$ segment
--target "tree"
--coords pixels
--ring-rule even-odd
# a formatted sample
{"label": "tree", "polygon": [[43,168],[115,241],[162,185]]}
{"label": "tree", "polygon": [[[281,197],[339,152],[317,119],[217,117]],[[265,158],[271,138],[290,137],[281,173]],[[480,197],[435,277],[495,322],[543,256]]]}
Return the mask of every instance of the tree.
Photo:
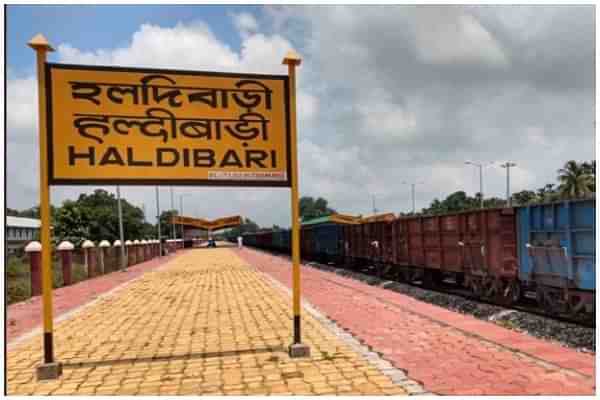
{"label": "tree", "polygon": [[[18,217],[38,219],[40,219],[39,206],[38,204],[38,206],[34,206],[28,209],[23,210],[18,212]],[[58,208],[51,205],[49,206],[50,210],[50,217],[51,225],[54,225],[56,219],[57,211],[58,213]]]}
{"label": "tree", "polygon": [[596,160],[591,160],[591,161],[582,163],[582,167],[585,173],[593,176],[593,183],[591,186],[591,191],[595,193],[595,186],[596,188],[595,181]]}
{"label": "tree", "polygon": [[[117,199],[113,194],[101,189],[97,189],[91,194],[81,194],[76,201],[69,200],[65,201],[56,214],[56,220],[54,224],[56,240],[67,240],[79,243],[83,238],[96,242],[107,240],[112,242],[120,238],[119,229]],[[124,236],[126,240],[142,239],[156,236],[156,231],[152,224],[145,223],[142,210],[121,198]]]}
{"label": "tree", "polygon": [[513,193],[511,197],[514,205],[520,206],[534,203],[536,200],[536,194],[534,191],[528,190],[524,190],[519,192]]}
{"label": "tree", "polygon": [[[594,177],[590,172],[592,165],[584,167],[573,160],[569,160],[564,166],[564,167],[558,170],[558,180],[560,184],[558,190],[563,198],[579,198],[584,197],[590,194],[594,185]],[[593,167],[595,170],[595,162]]]}
{"label": "tree", "polygon": [[6,209],[6,216],[13,216],[17,217],[19,215],[19,211],[15,209],[12,209],[8,207]]}
{"label": "tree", "polygon": [[[172,238],[173,234],[173,230],[171,220],[173,216],[179,215],[177,210],[174,209],[162,211],[160,215],[161,233],[161,238]],[[177,228],[176,231],[177,233]]]}
{"label": "tree", "polygon": [[320,197],[316,199],[306,196],[302,196],[299,201],[299,211],[302,222],[311,219],[330,215],[336,213],[335,210],[328,207],[328,201],[325,199]]}
{"label": "tree", "polygon": [[82,241],[90,237],[90,232],[89,228],[90,224],[89,215],[76,202],[70,200],[66,200],[57,212],[56,219],[56,223],[54,227],[54,240],[57,244],[65,240],[69,241],[76,246],[80,246]]}
{"label": "tree", "polygon": [[232,228],[223,235],[229,238],[236,238],[246,233],[251,233],[259,231],[260,229],[259,225],[255,223],[255,222],[248,218],[242,218],[242,224],[236,227]]}

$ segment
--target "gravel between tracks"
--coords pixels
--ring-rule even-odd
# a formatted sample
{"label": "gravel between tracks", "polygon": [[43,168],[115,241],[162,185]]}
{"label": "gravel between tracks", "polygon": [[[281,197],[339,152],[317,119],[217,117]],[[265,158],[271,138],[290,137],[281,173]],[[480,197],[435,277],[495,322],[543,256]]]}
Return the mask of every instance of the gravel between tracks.
{"label": "gravel between tracks", "polygon": [[595,352],[595,328],[587,327],[525,312],[479,302],[455,295],[425,289],[402,283],[378,278],[361,272],[351,271],[334,266],[311,262],[306,265],[322,270],[333,272],[339,275],[355,279],[373,286],[379,286],[383,288],[407,295],[423,302],[434,304],[459,313],[471,315],[479,319],[490,321],[507,328],[522,332],[526,332],[532,336],[557,342],[564,346],[573,348],[583,352]]}

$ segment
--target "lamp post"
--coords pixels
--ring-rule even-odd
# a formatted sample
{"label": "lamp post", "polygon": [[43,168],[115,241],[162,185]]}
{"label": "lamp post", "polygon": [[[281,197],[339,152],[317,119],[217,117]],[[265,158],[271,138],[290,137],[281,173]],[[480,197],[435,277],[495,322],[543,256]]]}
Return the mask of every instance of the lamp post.
{"label": "lamp post", "polygon": [[483,182],[483,173],[482,175],[483,168],[493,164],[493,162],[482,163],[478,163],[470,161],[466,161],[465,164],[474,166],[479,167],[480,177],[480,208],[483,209],[484,207]]}
{"label": "lamp post", "polygon": [[[173,187],[171,185],[170,189],[171,201],[171,210],[175,210],[174,199]],[[172,239],[175,239],[175,225],[172,219],[171,221],[172,235]]]}
{"label": "lamp post", "polygon": [[378,210],[377,209],[375,203],[375,195],[372,195],[373,210],[373,214],[376,215]]}
{"label": "lamp post", "polygon": [[512,201],[511,202],[510,183],[510,168],[516,166],[516,163],[507,161],[506,163],[499,165],[503,168],[506,168],[506,173],[507,171],[506,178],[506,191],[507,203],[507,207],[511,207]]}
{"label": "lamp post", "polygon": [[422,184],[425,182],[417,182],[411,183],[404,181],[401,183],[406,184],[410,184],[411,186],[412,204],[412,212],[414,215],[416,210],[415,193],[415,186],[418,184]]}
{"label": "lamp post", "polygon": [[[186,194],[181,194],[179,198],[180,200],[180,209],[181,217],[183,217],[183,198],[191,195],[188,193]],[[183,241],[184,237],[184,227],[182,222],[181,227],[181,238]]]}
{"label": "lamp post", "polygon": [[157,234],[159,245],[159,257],[162,256],[162,252],[161,233],[161,225],[160,216],[159,195],[159,188],[157,185],[155,188],[156,193],[156,197],[157,217]]}
{"label": "lamp post", "polygon": [[121,255],[121,270],[125,272],[127,265],[127,261],[125,258],[125,245],[123,225],[122,210],[120,192],[120,187],[118,184],[116,188],[117,194],[117,206],[118,210],[119,230],[120,243]]}

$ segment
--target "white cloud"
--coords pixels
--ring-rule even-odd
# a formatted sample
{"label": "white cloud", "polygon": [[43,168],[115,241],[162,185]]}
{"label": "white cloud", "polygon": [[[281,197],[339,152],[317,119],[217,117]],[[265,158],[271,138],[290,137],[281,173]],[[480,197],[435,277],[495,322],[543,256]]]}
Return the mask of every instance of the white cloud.
{"label": "white cloud", "polygon": [[[531,27],[527,24],[533,9],[520,7],[398,6],[337,6],[301,7],[267,7],[256,28],[252,21],[234,21],[241,36],[240,51],[232,48],[214,35],[208,25],[200,22],[173,26],[141,25],[125,47],[84,51],[62,43],[57,54],[60,62],[286,74],[281,59],[294,42],[304,59],[298,74],[299,157],[301,194],[326,197],[339,212],[366,213],[372,209],[371,195],[376,194],[378,210],[397,212],[411,209],[410,187],[401,181],[426,181],[417,187],[417,208],[426,207],[434,197],[443,198],[457,189],[472,194],[479,190],[478,170],[463,164],[465,159],[518,162],[511,172],[512,190],[535,189],[555,180],[557,169],[568,159],[585,160],[594,158],[594,65],[593,6],[575,11],[570,7],[536,7],[533,15],[541,15]],[[37,201],[37,181],[30,177],[37,172],[35,116],[34,78],[8,80],[8,206],[24,208]],[[289,191],[285,189],[211,188],[177,188],[191,194],[185,201],[185,209],[207,219],[240,212],[264,224],[289,225]],[[490,166],[484,173],[485,196],[505,197],[505,169]],[[124,195],[139,205],[145,201],[147,210],[153,210],[154,188],[123,188]],[[53,199],[57,201],[81,192],[83,188],[54,188]],[[162,188],[161,206],[170,205],[168,191]]]}
{"label": "white cloud", "polygon": [[479,63],[496,67],[506,67],[508,63],[508,57],[493,36],[472,16],[457,9],[452,9],[425,7],[416,8],[417,19],[427,19],[429,23],[415,23],[413,27],[415,35],[415,44],[419,59],[425,63],[440,64],[460,64]]}
{"label": "white cloud", "polygon": [[33,77],[18,79],[9,79],[7,82],[7,114],[7,123],[8,129],[7,136],[9,140],[20,143],[27,142],[31,143],[37,136],[37,80]]}
{"label": "white cloud", "polygon": [[253,33],[256,33],[259,29],[258,23],[255,17],[249,13],[244,12],[233,15],[233,21],[235,26],[243,37]]}

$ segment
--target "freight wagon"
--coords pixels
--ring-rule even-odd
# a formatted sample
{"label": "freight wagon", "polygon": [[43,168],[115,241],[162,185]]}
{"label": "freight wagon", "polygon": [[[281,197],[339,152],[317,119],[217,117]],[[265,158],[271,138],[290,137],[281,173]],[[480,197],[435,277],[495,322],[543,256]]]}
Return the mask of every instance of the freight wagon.
{"label": "freight wagon", "polygon": [[[441,215],[375,219],[370,222],[348,225],[325,219],[305,223],[301,230],[301,257],[308,260],[337,262],[350,269],[372,265],[379,274],[391,275],[396,279],[432,287],[449,278],[458,285],[466,287],[477,297],[501,304],[508,304],[518,301],[526,291],[534,293],[540,307],[549,313],[587,314],[593,316],[595,309],[595,199],[585,199],[519,207],[476,210]],[[284,244],[266,243],[275,240],[275,235],[256,234],[257,239],[245,240],[250,247],[255,240],[257,247],[290,253],[289,229]]]}

